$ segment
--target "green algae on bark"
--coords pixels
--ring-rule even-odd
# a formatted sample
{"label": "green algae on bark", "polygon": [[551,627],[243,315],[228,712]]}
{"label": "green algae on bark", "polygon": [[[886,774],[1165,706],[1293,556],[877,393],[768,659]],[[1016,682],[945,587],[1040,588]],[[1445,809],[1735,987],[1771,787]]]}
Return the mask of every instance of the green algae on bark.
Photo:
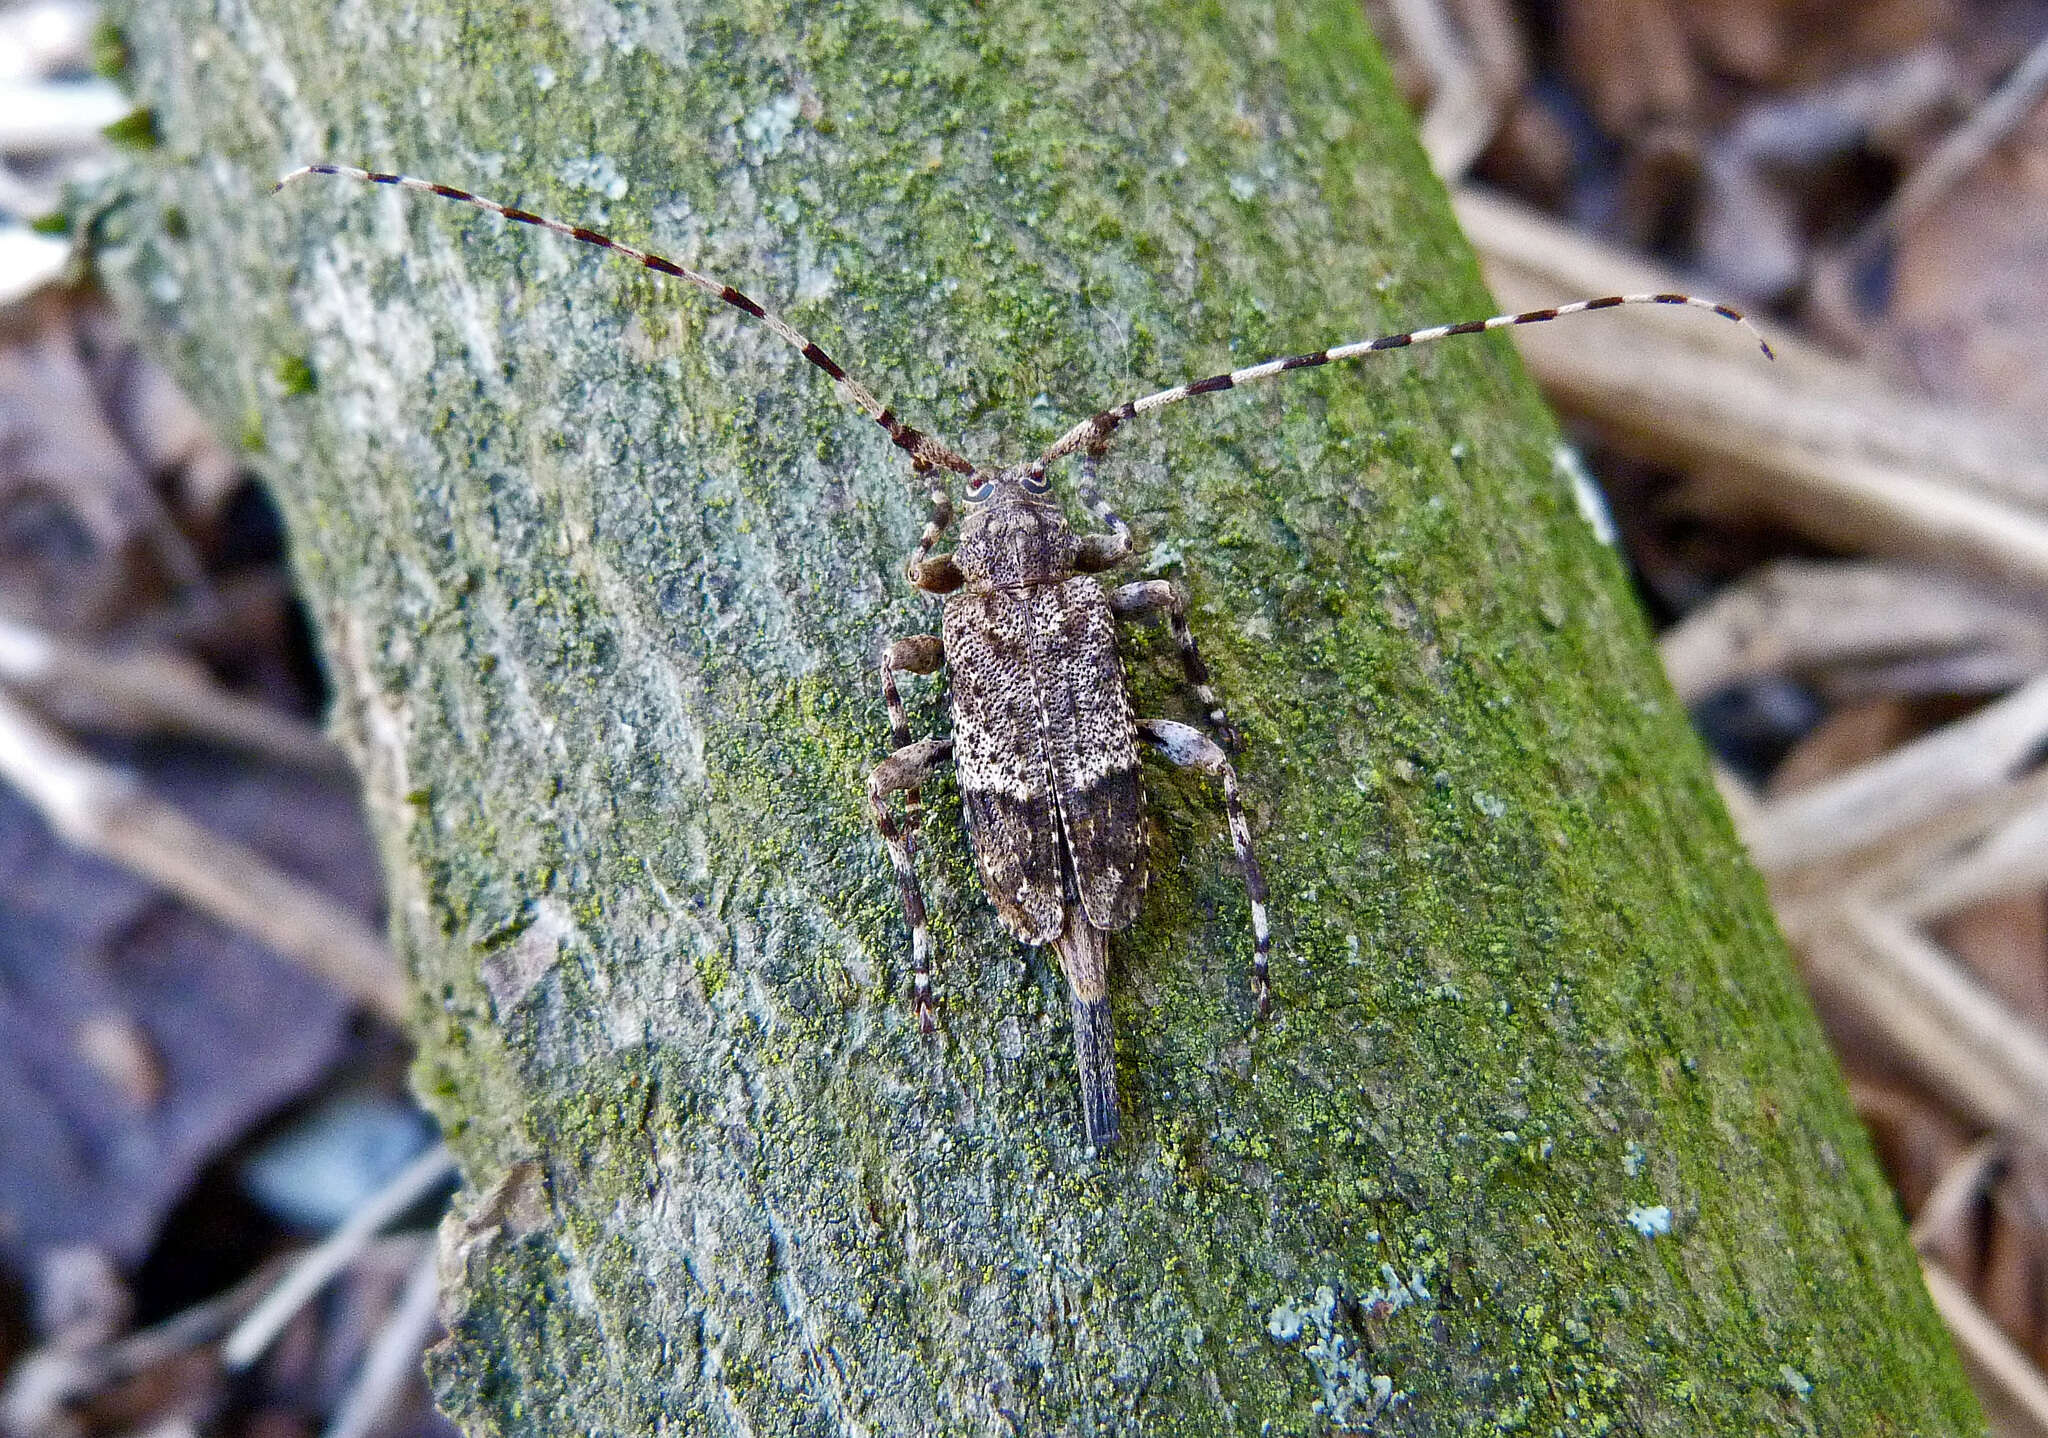
{"label": "green algae on bark", "polygon": [[[445,1236],[451,1335],[433,1362],[443,1401],[471,1432],[1315,1434],[1330,1431],[1948,1434],[1981,1431],[1865,1143],[1621,579],[1553,465],[1555,433],[1499,336],[1310,373],[1130,426],[1104,478],[1140,539],[1132,574],[1174,576],[1247,746],[1241,768],[1274,894],[1276,1015],[1251,1022],[1245,905],[1210,788],[1150,770],[1152,888],[1141,923],[1112,944],[1127,1147],[1104,1159],[1082,1151],[1059,976],[1004,936],[979,898],[949,784],[935,784],[923,864],[941,950],[942,1037],[920,1041],[903,1000],[908,941],[861,787],[887,736],[872,667],[880,641],[934,624],[898,576],[923,515],[888,442],[759,328],[647,275],[464,210],[338,184],[261,198],[276,173],[314,158],[406,169],[645,240],[775,303],[905,415],[985,461],[1024,456],[1103,403],[1266,355],[1491,309],[1354,8],[1334,3],[1059,10],[1025,4],[618,4],[121,4],[128,73],[161,138],[92,221],[102,271],[275,484],[384,844],[397,936],[418,980],[419,1085],[463,1155],[474,1193]],[[1139,632],[1126,651],[1142,709],[1187,717],[1163,640]],[[942,725],[943,704],[918,685],[915,723]]]}

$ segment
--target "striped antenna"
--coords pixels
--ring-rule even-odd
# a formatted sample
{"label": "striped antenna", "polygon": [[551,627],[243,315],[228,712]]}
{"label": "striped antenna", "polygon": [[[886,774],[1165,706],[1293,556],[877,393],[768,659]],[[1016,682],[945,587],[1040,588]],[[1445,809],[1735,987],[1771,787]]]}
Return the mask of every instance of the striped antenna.
{"label": "striped antenna", "polygon": [[1077,450],[1100,454],[1112,434],[1126,421],[1200,395],[1220,392],[1281,374],[1454,336],[1544,322],[1584,312],[1638,304],[1676,305],[1703,309],[1738,324],[1750,332],[1767,358],[1776,359],[1771,347],[1741,313],[1725,305],[1684,294],[1662,293],[1610,296],[1524,312],[1392,334],[1311,353],[1274,359],[1154,393],[1099,413],[1073,427],[1042,455],[1034,468],[1040,469]]}
{"label": "striped antenna", "polygon": [[828,354],[778,316],[733,287],[659,255],[623,243],[604,234],[509,206],[461,189],[405,175],[323,163],[300,167],[282,176],[272,188],[273,195],[295,181],[314,175],[333,175],[367,183],[394,186],[459,202],[497,215],[506,220],[546,230],[616,254],[660,274],[679,279],[763,324],[835,382],[847,399],[883,429],[920,472],[939,466],[963,475],[975,474],[975,466],[950,448],[900,420]]}

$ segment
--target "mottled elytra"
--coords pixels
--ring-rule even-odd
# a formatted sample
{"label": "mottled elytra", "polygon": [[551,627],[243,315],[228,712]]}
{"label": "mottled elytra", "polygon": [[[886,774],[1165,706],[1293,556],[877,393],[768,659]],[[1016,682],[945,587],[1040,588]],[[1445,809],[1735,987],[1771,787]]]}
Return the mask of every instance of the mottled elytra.
{"label": "mottled elytra", "polygon": [[[1027,944],[1054,946],[1069,984],[1086,1133],[1097,1148],[1117,1139],[1119,1115],[1106,980],[1108,936],[1135,921],[1147,878],[1138,746],[1220,781],[1230,832],[1250,899],[1253,1004],[1264,1015],[1270,994],[1267,894],[1226,747],[1237,741],[1195,645],[1181,591],[1167,581],[1138,581],[1105,592],[1094,576],[1131,556],[1132,533],[1095,490],[1099,463],[1124,422],[1186,399],[1371,353],[1623,305],[1654,304],[1697,307],[1747,326],[1731,307],[1677,293],[1621,295],[1404,332],[1264,362],[1139,397],[1080,421],[1034,461],[986,469],[901,420],[818,346],[744,293],[686,266],[599,233],[419,178],[318,163],[288,173],[276,186],[322,173],[433,194],[587,243],[694,286],[766,326],[824,373],[905,452],[916,475],[930,481],[930,517],[906,567],[915,588],[944,598],[941,632],[896,640],[883,650],[880,673],[894,750],[868,778],[869,803],[898,880],[911,936],[913,1002],[921,1029],[932,1030],[931,939],[913,857],[922,783],[950,759],[954,764],[984,889],[1005,925]],[[1176,721],[1136,717],[1115,643],[1118,620],[1165,616],[1213,737]],[[932,674],[944,665],[951,676],[952,735],[912,740],[895,675]],[[1101,531],[1076,534],[1050,492],[1049,465],[1079,455],[1078,497]],[[947,474],[961,475],[968,510],[951,553],[933,553],[955,518]],[[904,795],[900,821],[890,800]]]}

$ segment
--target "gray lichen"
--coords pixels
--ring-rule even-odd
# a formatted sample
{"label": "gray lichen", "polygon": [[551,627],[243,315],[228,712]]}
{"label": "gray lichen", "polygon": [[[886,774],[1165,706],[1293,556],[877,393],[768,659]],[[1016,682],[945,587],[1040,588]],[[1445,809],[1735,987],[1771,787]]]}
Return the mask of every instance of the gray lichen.
{"label": "gray lichen", "polygon": [[1427,1301],[1429,1295],[1419,1276],[1403,1282],[1389,1265],[1382,1265],[1384,1283],[1350,1297],[1331,1284],[1321,1285],[1305,1304],[1277,1304],[1267,1317],[1267,1333],[1278,1343],[1296,1345],[1312,1367],[1323,1392],[1316,1409],[1337,1432],[1370,1432],[1376,1419],[1408,1401],[1407,1393],[1397,1389],[1391,1375],[1375,1372],[1369,1362],[1360,1362],[1353,1326],[1379,1322],[1414,1303]]}

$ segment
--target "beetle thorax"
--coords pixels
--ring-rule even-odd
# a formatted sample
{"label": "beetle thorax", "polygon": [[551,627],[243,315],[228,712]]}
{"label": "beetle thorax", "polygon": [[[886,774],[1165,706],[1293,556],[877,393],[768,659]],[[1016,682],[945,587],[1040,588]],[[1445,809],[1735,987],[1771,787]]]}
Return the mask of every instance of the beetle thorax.
{"label": "beetle thorax", "polygon": [[952,557],[970,589],[1019,588],[1060,582],[1074,573],[1075,538],[1056,503],[1027,494],[1018,486],[998,484],[990,501],[967,514]]}

